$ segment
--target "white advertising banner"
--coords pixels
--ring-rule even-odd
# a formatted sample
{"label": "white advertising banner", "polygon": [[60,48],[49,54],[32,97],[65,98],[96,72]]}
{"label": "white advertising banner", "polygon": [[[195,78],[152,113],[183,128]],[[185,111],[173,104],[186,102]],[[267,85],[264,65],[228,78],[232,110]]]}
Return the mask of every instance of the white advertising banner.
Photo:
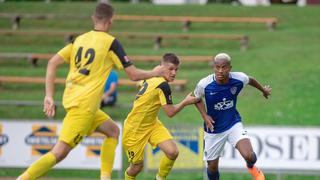
{"label": "white advertising banner", "polygon": [[[0,123],[0,167],[27,167],[41,156],[50,150],[55,143],[57,142],[59,133],[61,126],[61,122],[49,121],[17,121],[9,120],[11,121],[1,120]],[[93,133],[91,136],[87,137],[72,150],[66,158],[55,167],[59,168],[82,169],[100,169],[100,146],[103,142],[104,136],[98,133]],[[118,170],[122,170],[122,150],[120,138],[119,137],[118,145],[116,149],[116,155],[113,169]],[[117,123],[120,129],[122,133],[122,128],[120,123]]]}
{"label": "white advertising banner", "polygon": [[[274,170],[286,170],[290,171],[297,170],[320,171],[320,128],[309,128],[269,127],[247,127],[246,129],[250,137],[251,142],[258,158],[257,166],[263,169]],[[231,145],[227,143],[225,148],[223,157],[221,158],[220,165],[221,168],[231,169],[238,168],[245,168],[245,163],[238,151],[231,147]]]}
{"label": "white advertising banner", "polygon": [[[285,171],[289,172],[296,171],[311,173],[320,171],[320,128],[308,128],[280,127],[274,126],[272,127],[249,127],[245,128],[247,131],[254,149],[258,158],[256,165],[263,170],[274,171]],[[169,128],[180,150],[179,156],[177,161],[178,163],[174,169],[196,169],[203,168],[205,163],[201,163],[203,154],[202,141],[202,135],[203,131],[199,131],[199,137],[196,132],[198,127],[194,127],[180,126],[178,130]],[[219,167],[223,170],[229,170],[233,171],[242,170],[246,170],[246,162],[241,156],[239,152],[228,143],[227,142],[223,154],[224,155],[220,158]],[[156,169],[163,154],[160,154],[158,148],[153,150],[150,148],[147,152],[147,167],[151,169]]]}

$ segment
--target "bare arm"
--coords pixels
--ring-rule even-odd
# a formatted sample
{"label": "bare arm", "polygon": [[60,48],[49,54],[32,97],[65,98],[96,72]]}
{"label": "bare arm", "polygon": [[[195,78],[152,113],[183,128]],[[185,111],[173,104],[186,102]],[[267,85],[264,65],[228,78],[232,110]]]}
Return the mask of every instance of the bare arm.
{"label": "bare arm", "polygon": [[55,114],[55,106],[53,98],[54,92],[54,82],[56,74],[56,70],[58,66],[64,62],[61,56],[57,54],[50,59],[47,66],[46,79],[45,97],[44,100],[44,106],[43,110],[48,117],[53,117]]}
{"label": "bare arm", "polygon": [[164,76],[164,74],[167,70],[163,67],[161,67],[157,66],[157,67],[150,71],[148,71],[136,68],[132,63],[129,58],[126,54],[122,46],[118,40],[116,38],[112,43],[110,49],[112,51],[116,54],[123,66],[127,75],[128,75],[129,79],[135,81],[141,80],[148,79],[152,77],[159,76]]}
{"label": "bare arm", "polygon": [[252,77],[249,77],[249,82],[248,84],[254,87],[262,92],[264,97],[268,99],[268,96],[271,95],[271,90],[272,90],[269,85],[262,86],[257,80]]}
{"label": "bare arm", "polygon": [[126,66],[125,71],[128,76],[130,80],[136,81],[146,79],[148,79],[152,77],[159,76],[164,76],[164,75],[167,71],[164,67],[158,66],[154,68],[154,69],[150,71],[144,70],[137,68],[133,65],[131,65],[127,67]]}
{"label": "bare arm", "polygon": [[208,129],[213,132],[214,130],[214,120],[206,113],[205,106],[202,100],[202,99],[195,104],[195,105],[198,110],[200,113],[206,125],[207,131]]}
{"label": "bare arm", "polygon": [[199,99],[191,95],[193,93],[189,93],[185,98],[184,100],[183,100],[179,103],[175,105],[170,104],[164,105],[162,106],[165,112],[168,117],[173,117],[175,115],[185,107],[185,106],[196,103],[196,102],[200,100]]}

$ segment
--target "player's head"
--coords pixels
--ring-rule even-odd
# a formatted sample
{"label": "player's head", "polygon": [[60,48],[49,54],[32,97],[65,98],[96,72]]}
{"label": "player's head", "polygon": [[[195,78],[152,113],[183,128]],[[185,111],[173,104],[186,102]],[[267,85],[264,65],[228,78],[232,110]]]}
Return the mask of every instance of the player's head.
{"label": "player's head", "polygon": [[177,71],[178,71],[180,62],[178,57],[175,54],[171,53],[167,53],[163,55],[161,63],[161,66],[165,66],[168,70],[168,72],[165,76],[165,79],[169,82],[170,82],[174,81]]}
{"label": "player's head", "polygon": [[92,16],[93,21],[96,26],[97,24],[107,26],[108,28],[111,27],[113,15],[113,7],[110,5],[106,3],[98,3],[96,7],[93,15]]}
{"label": "player's head", "polygon": [[229,76],[229,72],[230,72],[232,67],[231,64],[231,59],[229,55],[225,53],[219,53],[214,57],[212,65],[213,65],[213,69],[215,74],[215,77],[217,81],[223,81],[228,80]]}

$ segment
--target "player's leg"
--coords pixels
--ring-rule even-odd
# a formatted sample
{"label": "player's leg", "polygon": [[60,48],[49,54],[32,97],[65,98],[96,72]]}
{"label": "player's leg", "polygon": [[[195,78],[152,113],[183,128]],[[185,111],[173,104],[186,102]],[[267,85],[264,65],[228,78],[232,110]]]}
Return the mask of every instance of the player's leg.
{"label": "player's leg", "polygon": [[159,180],[165,179],[171,170],[177,157],[178,157],[179,151],[175,143],[172,139],[168,139],[170,140],[166,140],[158,144],[158,147],[164,152],[165,156],[164,155],[161,159],[159,168],[156,179]]}
{"label": "player's leg", "polygon": [[143,162],[140,162],[135,164],[131,163],[130,163],[129,167],[126,169],[125,174],[125,180],[135,180],[135,177],[140,173],[143,168]]}
{"label": "player's leg", "polygon": [[42,176],[48,171],[56,164],[65,158],[72,148],[72,147],[62,141],[58,141],[55,145],[52,150],[44,155],[30,166],[19,178],[22,180],[31,180],[40,178]]}
{"label": "player's leg", "polygon": [[237,143],[236,147],[240,153],[242,157],[246,160],[248,171],[254,178],[256,180],[264,180],[265,178],[263,172],[257,168],[254,164],[256,163],[257,159],[255,152],[253,151],[251,143],[249,139],[242,139]]}
{"label": "player's leg", "polygon": [[144,153],[144,149],[148,141],[150,135],[149,130],[143,132],[135,133],[137,132],[132,132],[130,128],[125,123],[123,129],[123,133],[122,140],[124,151],[125,151],[128,158],[128,160],[130,164],[128,168],[126,170],[124,174],[125,176],[125,180],[134,180],[139,173],[140,173],[143,168]]}
{"label": "player's leg", "polygon": [[253,150],[252,145],[246,131],[244,129],[242,125],[242,123],[237,123],[230,129],[231,131],[229,135],[229,142],[240,152],[241,156],[245,159],[249,173],[253,176],[255,180],[265,180],[263,172],[258,169],[254,164],[256,163],[257,159],[255,152]]}
{"label": "player's leg", "polygon": [[115,150],[117,146],[119,134],[120,132],[119,128],[113,120],[101,110],[98,110],[95,117],[95,124],[93,128],[94,128],[96,132],[99,132],[105,135],[106,137],[103,142],[101,146],[101,150],[100,154],[101,162],[100,176],[101,180],[107,180],[111,179],[112,168],[114,163],[115,154]]}
{"label": "player's leg", "polygon": [[207,175],[209,180],[219,180],[220,176],[218,165],[219,165],[219,158],[218,158],[214,160],[211,160],[207,161]]}
{"label": "player's leg", "polygon": [[157,180],[161,180],[166,178],[170,172],[179,153],[179,151],[171,135],[168,130],[164,127],[160,121],[159,122],[158,120],[156,125],[153,129],[150,137],[149,142],[153,147],[157,147],[157,146],[163,151],[165,155],[161,158],[160,163],[159,169],[157,174],[156,177]]}
{"label": "player's leg", "polygon": [[204,133],[204,158],[203,158],[207,163],[207,175],[209,180],[219,180],[220,178],[219,165],[219,158],[222,154],[225,145],[227,141],[228,135],[228,131],[220,133],[216,134],[213,134],[205,132]]}
{"label": "player's leg", "polygon": [[74,147],[80,142],[87,132],[88,122],[93,123],[89,121],[93,116],[89,113],[84,113],[86,112],[78,109],[78,108],[74,108],[69,111],[64,119],[59,140],[55,145],[52,150],[43,156],[38,160],[31,165],[20,177],[20,179],[25,180],[30,180],[37,179],[42,176],[52,168],[56,164],[65,158],[71,150]]}
{"label": "player's leg", "polygon": [[245,160],[247,164],[247,167],[252,168],[256,162],[257,160],[256,156],[253,150],[251,143],[249,139],[245,138],[246,139],[242,139],[237,142],[236,147],[240,153],[241,155]]}
{"label": "player's leg", "polygon": [[108,137],[104,139],[104,140],[101,146],[100,159],[101,157],[101,170],[100,177],[101,175],[101,180],[107,180],[111,178],[113,164],[114,164],[116,149],[118,142],[119,133],[120,131],[117,125],[110,119],[101,124],[97,129],[97,131],[102,133],[106,135]]}

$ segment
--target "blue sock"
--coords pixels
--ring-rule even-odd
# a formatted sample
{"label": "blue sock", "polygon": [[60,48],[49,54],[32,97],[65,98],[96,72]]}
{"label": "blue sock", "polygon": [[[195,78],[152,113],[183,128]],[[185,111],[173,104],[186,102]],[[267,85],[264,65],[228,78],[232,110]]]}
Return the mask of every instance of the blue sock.
{"label": "blue sock", "polygon": [[248,168],[252,168],[256,162],[257,160],[256,154],[253,152],[253,158],[251,162],[247,161],[245,162],[247,162],[247,166]]}
{"label": "blue sock", "polygon": [[220,175],[219,172],[220,171],[211,172],[208,168],[207,170],[207,175],[209,179],[210,180],[219,180]]}

